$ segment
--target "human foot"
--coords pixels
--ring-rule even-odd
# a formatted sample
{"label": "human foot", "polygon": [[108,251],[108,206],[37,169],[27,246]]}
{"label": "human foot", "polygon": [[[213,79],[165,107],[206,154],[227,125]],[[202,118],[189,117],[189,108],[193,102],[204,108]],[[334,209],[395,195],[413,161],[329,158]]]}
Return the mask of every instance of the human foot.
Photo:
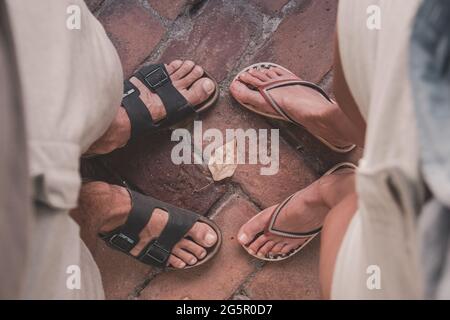
{"label": "human foot", "polygon": [[[270,98],[266,97],[257,89],[278,82],[293,80],[296,81],[302,80],[289,71],[279,66],[272,64],[258,64],[254,67],[250,67],[240,73],[231,84],[230,90],[235,99],[252,111],[265,116],[287,121],[291,121],[300,124],[334,150],[338,152],[349,152],[354,146],[345,139],[349,126],[349,121],[345,115],[334,101],[329,99],[320,92],[306,85],[292,84],[274,88],[269,90],[267,96],[273,98],[274,102],[270,103]],[[274,103],[279,106],[282,112],[278,112],[273,106]]]}
{"label": "human foot", "polygon": [[[202,67],[189,60],[176,60],[165,66],[165,67],[174,87],[195,110],[202,107],[203,103],[207,101],[217,90],[215,82],[205,76],[205,72]],[[127,144],[131,137],[132,133],[132,121],[124,108],[119,108],[118,112],[113,122],[105,134],[91,146],[87,154],[105,154],[110,152]],[[167,115],[166,109],[163,102],[157,93],[151,91],[144,83],[135,76],[128,79],[138,90],[140,99],[147,109],[151,117],[149,120],[155,124],[165,119]]]}
{"label": "human foot", "polygon": [[[320,229],[326,216],[331,208],[354,189],[354,166],[350,164],[344,164],[334,168],[321,178],[306,188],[286,200],[283,206],[275,205],[264,210],[242,226],[238,233],[238,240],[250,254],[264,260],[280,260],[287,257],[296,252],[316,235]],[[268,228],[276,209],[280,210],[272,226]],[[289,235],[309,234],[299,237]],[[287,235],[279,235],[285,233]]]}
{"label": "human foot", "polygon": [[[105,234],[114,230],[123,225],[126,221],[132,208],[132,202],[129,191],[122,187],[101,182],[91,182],[83,185],[80,196],[80,206],[83,211],[98,215],[96,216],[97,228],[100,234]],[[206,258],[208,254],[208,250],[218,243],[218,235],[209,224],[201,222],[196,222],[183,238],[174,246],[167,262],[167,265],[180,269],[196,265]],[[142,230],[139,235],[139,241],[129,252],[132,256],[137,257],[150,241],[158,237],[168,223],[168,213],[161,209],[155,209],[150,220]]]}

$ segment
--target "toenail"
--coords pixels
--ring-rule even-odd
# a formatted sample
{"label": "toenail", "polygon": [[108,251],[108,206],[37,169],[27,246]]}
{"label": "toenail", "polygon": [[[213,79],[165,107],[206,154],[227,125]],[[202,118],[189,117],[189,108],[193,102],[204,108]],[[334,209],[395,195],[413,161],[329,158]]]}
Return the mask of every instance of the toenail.
{"label": "toenail", "polygon": [[200,257],[199,255],[200,259],[203,259],[206,255],[207,254],[206,251],[203,251],[200,255]]}
{"label": "toenail", "polygon": [[256,255],[258,255],[258,257],[264,257],[264,254],[260,252]]}
{"label": "toenail", "polygon": [[248,252],[252,255],[256,254],[255,253],[252,249],[248,249]]}
{"label": "toenail", "polygon": [[183,268],[187,265],[183,262],[180,262],[178,266],[179,268]]}
{"label": "toenail", "polygon": [[205,242],[210,245],[214,244],[216,240],[216,238],[215,234],[209,232],[209,233],[206,234],[205,238]]}
{"label": "toenail", "polygon": [[239,238],[238,238],[241,243],[246,244],[248,242],[248,238],[246,234],[242,233],[244,234],[239,235]]}
{"label": "toenail", "polygon": [[199,74],[203,74],[203,68],[200,66],[196,66],[195,69],[195,71]]}
{"label": "toenail", "polygon": [[203,83],[203,90],[204,88],[205,92],[210,93],[214,90],[214,85],[212,81],[210,80],[205,80]]}
{"label": "toenail", "polygon": [[189,264],[194,265],[197,261],[197,259],[193,258],[189,261]]}

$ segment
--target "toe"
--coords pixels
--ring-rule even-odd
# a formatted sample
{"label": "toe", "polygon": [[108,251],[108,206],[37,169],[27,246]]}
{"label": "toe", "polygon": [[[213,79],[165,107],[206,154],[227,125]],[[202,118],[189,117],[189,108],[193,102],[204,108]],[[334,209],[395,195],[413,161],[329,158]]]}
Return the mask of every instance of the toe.
{"label": "toe", "polygon": [[200,260],[206,257],[207,253],[205,249],[199,245],[194,242],[187,239],[182,239],[178,244],[180,248],[191,253],[192,254],[199,260]]}
{"label": "toe", "polygon": [[257,254],[262,247],[269,241],[268,237],[264,235],[261,235],[252,242],[248,247],[248,252],[253,255]]}
{"label": "toe", "polygon": [[204,75],[204,71],[202,67],[198,65],[193,68],[189,74],[182,78],[174,82],[175,87],[177,87],[181,89],[189,88],[193,83],[199,79]]}
{"label": "toe", "polygon": [[194,255],[187,251],[181,248],[180,247],[178,243],[173,249],[171,253],[183,261],[185,264],[190,265],[194,265],[196,264],[198,260]]}
{"label": "toe", "polygon": [[262,232],[267,224],[268,220],[270,219],[271,213],[275,207],[271,207],[264,210],[255,216],[242,226],[238,233],[237,237],[239,242],[243,245],[247,245],[255,239],[256,235]]}
{"label": "toe", "polygon": [[211,247],[217,243],[218,237],[216,233],[210,226],[205,223],[201,223],[199,222],[194,225],[188,233],[188,237],[189,236],[198,244],[204,247]]}
{"label": "toe", "polygon": [[258,256],[262,258],[262,257],[266,257],[271,250],[275,245],[276,243],[273,241],[269,240],[261,247],[257,253]]}
{"label": "toe", "polygon": [[190,89],[188,89],[185,95],[187,100],[193,105],[198,105],[207,100],[215,90],[215,85],[213,81],[211,79],[207,78],[203,78],[198,80],[192,85]]}
{"label": "toe", "polygon": [[274,255],[278,255],[282,252],[281,251],[285,245],[285,243],[283,242],[279,242],[275,244],[272,248],[269,253],[270,254],[276,256]]}
{"label": "toe", "polygon": [[299,244],[287,244],[281,249],[280,254],[285,255],[289,254],[290,253],[294,250],[298,248],[301,245]]}
{"label": "toe", "polygon": [[175,268],[182,269],[186,267],[186,263],[182,260],[179,258],[171,254],[168,260],[168,265],[169,265]]}
{"label": "toe", "polygon": [[266,102],[259,92],[251,89],[246,86],[245,84],[240,81],[234,81],[231,85],[230,87],[230,91],[234,98],[236,99],[240,102],[250,104],[257,107],[261,107],[265,105],[267,103]]}
{"label": "toe", "polygon": [[167,72],[168,70],[169,75],[172,75],[175,71],[179,69],[183,63],[181,60],[175,60],[170,63],[171,64],[166,65],[165,64]]}
{"label": "toe", "polygon": [[257,78],[251,75],[251,74],[247,72],[240,74],[239,79],[240,81],[246,84],[248,84],[254,87],[258,87],[264,85],[264,82]]}
{"label": "toe", "polygon": [[269,69],[277,74],[277,75],[282,76],[294,76],[296,78],[298,77],[293,74],[293,73],[284,69],[277,67],[272,67]]}
{"label": "toe", "polygon": [[254,77],[255,77],[264,82],[270,81],[270,78],[261,70],[251,69],[248,73]]}
{"label": "toe", "polygon": [[267,76],[273,80],[274,79],[278,78],[279,76],[278,74],[271,70],[268,70],[266,73]]}
{"label": "toe", "polygon": [[180,68],[176,71],[175,71],[171,77],[173,81],[179,80],[187,75],[191,72],[195,65],[195,64],[193,61],[187,60],[183,62]]}

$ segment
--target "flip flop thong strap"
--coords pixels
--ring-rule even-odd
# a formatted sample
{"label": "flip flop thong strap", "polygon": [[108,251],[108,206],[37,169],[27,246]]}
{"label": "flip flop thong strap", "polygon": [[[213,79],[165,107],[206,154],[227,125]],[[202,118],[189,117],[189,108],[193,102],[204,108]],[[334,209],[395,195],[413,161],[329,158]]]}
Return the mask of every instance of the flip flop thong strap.
{"label": "flip flop thong strap", "polygon": [[274,227],[277,218],[281,211],[287,204],[295,195],[295,193],[282,202],[281,204],[276,207],[272,214],[271,218],[266,226],[265,233],[276,235],[288,238],[300,239],[305,238],[309,238],[321,232],[322,226],[316,229],[306,232],[292,232],[279,230]]}
{"label": "flip flop thong strap", "polygon": [[133,75],[142,82],[150,91],[157,94],[160,98],[166,111],[166,115],[164,119],[158,122],[153,120],[147,107],[140,98],[140,90],[128,80],[124,80],[124,96],[122,101],[122,105],[125,109],[130,119],[131,125],[131,139],[155,130],[169,127],[192,115],[196,112],[193,107],[173,85],[168,72],[164,64],[153,64],[142,68]]}
{"label": "flip flop thong strap", "polygon": [[270,106],[279,114],[288,121],[296,124],[301,125],[286,112],[282,109],[275,99],[270,93],[271,90],[278,88],[289,86],[299,85],[311,88],[317,91],[326,99],[330,102],[334,102],[333,101],[322,88],[315,84],[314,83],[297,79],[290,79],[286,80],[281,80],[268,83],[262,86],[259,86],[258,89],[260,93]]}
{"label": "flip flop thong strap", "polygon": [[[275,208],[267,225],[266,224],[265,233],[277,235],[290,238],[308,238],[313,236],[321,232],[322,226],[313,230],[306,232],[291,232],[279,230],[275,228],[276,219],[282,210],[289,202],[289,201],[301,191],[299,191],[286,199]],[[322,176],[327,176],[332,174],[342,169],[347,168],[354,170],[358,167],[352,163],[348,162],[342,162],[344,163],[339,163],[334,166]]]}

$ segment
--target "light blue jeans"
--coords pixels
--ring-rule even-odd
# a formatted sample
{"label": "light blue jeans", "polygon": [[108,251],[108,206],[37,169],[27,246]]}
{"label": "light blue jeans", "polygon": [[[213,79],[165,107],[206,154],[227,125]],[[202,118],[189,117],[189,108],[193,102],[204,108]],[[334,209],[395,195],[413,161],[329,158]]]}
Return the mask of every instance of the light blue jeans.
{"label": "light blue jeans", "polygon": [[417,124],[420,139],[422,172],[431,195],[419,218],[419,232],[421,248],[422,265],[426,281],[425,285],[427,297],[433,299],[450,299],[450,0],[425,0],[418,12],[412,34],[410,55],[411,77],[414,95]]}

